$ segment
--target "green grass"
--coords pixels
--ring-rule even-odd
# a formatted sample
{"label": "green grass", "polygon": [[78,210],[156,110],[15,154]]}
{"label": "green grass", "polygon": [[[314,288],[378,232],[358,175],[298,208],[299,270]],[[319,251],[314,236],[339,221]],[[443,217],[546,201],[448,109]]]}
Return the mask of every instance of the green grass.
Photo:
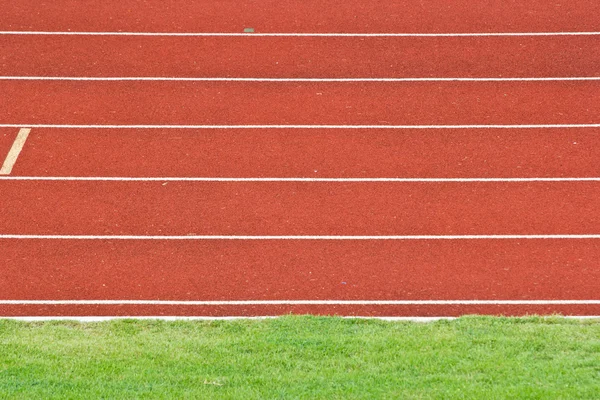
{"label": "green grass", "polygon": [[174,322],[121,320],[98,323],[50,322],[34,323],[0,320],[0,398],[47,399],[141,398],[328,399],[454,399],[497,399],[508,398],[545,399],[600,399],[600,321],[577,321],[558,318],[521,318],[464,317],[457,320],[428,323],[392,322],[321,317],[290,316],[271,320],[203,321],[178,321]]}

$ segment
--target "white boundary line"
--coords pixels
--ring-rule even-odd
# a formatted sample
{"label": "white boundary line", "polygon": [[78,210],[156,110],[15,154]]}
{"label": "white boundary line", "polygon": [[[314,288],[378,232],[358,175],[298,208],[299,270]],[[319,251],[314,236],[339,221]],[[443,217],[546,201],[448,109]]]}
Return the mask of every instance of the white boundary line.
{"label": "white boundary line", "polygon": [[374,78],[275,78],[253,77],[87,77],[65,76],[0,76],[0,80],[7,81],[121,81],[163,81],[218,82],[326,82],[435,82],[492,82],[515,81],[519,82],[540,81],[599,81],[600,77],[591,76],[589,77],[428,77]]}
{"label": "white boundary line", "polygon": [[6,158],[0,170],[0,175],[9,175],[12,171],[17,159],[21,152],[31,130],[30,128],[21,128],[18,133],[15,139],[11,148],[8,153]]}
{"label": "white boundary line", "polygon": [[[223,320],[227,321],[232,320],[255,320],[276,319],[283,316],[272,315],[274,316],[54,316],[32,317],[6,317],[0,316],[0,321],[5,320],[14,320],[26,322],[66,321],[89,322],[102,322],[116,320],[150,320],[173,321],[218,321]],[[388,321],[394,321],[419,322],[423,323],[444,320],[453,320],[459,317],[382,317],[358,316],[334,316],[346,319],[372,319]],[[580,318],[590,318],[586,316]]]}
{"label": "white boundary line", "polygon": [[528,235],[524,234],[520,235],[383,235],[379,236],[321,235],[174,235],[170,236],[148,235],[45,235],[23,234],[0,234],[0,239],[49,240],[517,240],[548,239],[600,239],[600,234],[568,234]]}
{"label": "white boundary line", "polygon": [[236,300],[224,301],[162,300],[0,300],[0,305],[124,305],[189,306],[246,306],[253,305],[257,306],[272,305],[371,305],[384,306],[425,305],[600,305],[600,300],[589,299],[591,300]]}
{"label": "white boundary line", "polygon": [[[4,317],[0,316],[0,321],[5,320],[12,320],[28,322],[67,321],[73,321],[86,323],[93,322],[103,322],[117,320],[149,320],[172,321],[212,321],[249,320],[260,320],[281,318],[283,316],[69,316],[17,317]],[[405,322],[426,323],[447,320],[449,321],[459,319],[460,317],[437,316],[437,317],[417,317],[367,316],[332,316],[336,318],[351,319],[368,319],[395,322]],[[600,316],[572,316],[558,316],[558,318],[583,320],[600,320]],[[513,318],[528,318],[528,315],[523,317],[510,317]],[[557,318],[555,316],[541,317],[544,318]]]}
{"label": "white boundary line", "polygon": [[355,182],[386,182],[409,183],[435,183],[454,182],[458,183],[497,182],[520,182],[524,183],[529,182],[600,182],[600,177],[542,177],[520,178],[380,178],[317,178],[295,177],[255,177],[247,178],[225,177],[83,177],[79,176],[75,177],[63,176],[0,176],[0,181],[80,181],[93,182],[97,181],[122,182],[328,182],[332,183]]}
{"label": "white boundary line", "polygon": [[129,125],[109,124],[105,125],[93,124],[29,124],[25,123],[15,124],[1,123],[0,128],[18,128],[22,127],[35,128],[62,129],[526,129],[569,128],[600,128],[600,123],[574,124],[492,124],[488,125],[480,124],[452,125],[331,125],[323,124],[307,125],[303,124],[295,125],[270,125],[266,124],[258,125],[247,124],[229,125],[178,125],[174,124],[160,125]]}
{"label": "white boundary line", "polygon": [[0,35],[40,35],[63,36],[130,36],[193,37],[217,37],[221,36],[228,37],[471,37],[522,36],[593,36],[600,35],[600,32],[502,32],[460,33],[287,33],[283,32],[275,33],[259,33],[221,32],[125,32],[121,31],[115,32],[103,32],[99,31],[95,32],[73,31],[0,31]]}

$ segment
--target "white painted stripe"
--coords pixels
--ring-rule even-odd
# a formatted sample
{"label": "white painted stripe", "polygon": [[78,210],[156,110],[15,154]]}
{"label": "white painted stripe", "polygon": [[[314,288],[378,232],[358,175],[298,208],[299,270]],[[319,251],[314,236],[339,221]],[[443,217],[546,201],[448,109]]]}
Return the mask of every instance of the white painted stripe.
{"label": "white painted stripe", "polygon": [[0,170],[0,175],[7,175],[11,173],[14,166],[23,148],[29,134],[31,130],[30,128],[21,128],[18,133],[8,154]]}
{"label": "white painted stripe", "polygon": [[542,177],[520,178],[383,178],[379,177],[371,178],[328,178],[282,177],[251,177],[245,178],[223,177],[95,177],[43,176],[1,176],[0,181],[83,181],[88,182],[103,181],[126,182],[316,182],[314,183],[323,182],[337,183],[352,182],[373,182],[440,183],[447,182],[466,183],[489,182],[600,182],[600,177]]}
{"label": "white painted stripe", "polygon": [[0,300],[0,305],[141,305],[194,306],[243,306],[254,305],[258,306],[271,305],[388,305],[501,305],[600,305],[600,300],[234,300],[212,301],[174,300]]}
{"label": "white painted stripe", "polygon": [[[33,317],[29,316],[23,317],[6,317],[0,316],[0,320],[13,320],[27,322],[67,321],[74,321],[87,323],[92,322],[103,322],[115,320],[128,320],[132,319],[137,320],[150,320],[173,321],[199,321],[228,320],[259,320],[280,318],[280,316],[53,316]],[[419,317],[416,318],[415,322],[419,321]],[[421,322],[427,322],[425,320]]]}
{"label": "white painted stripe", "polygon": [[506,36],[592,36],[600,35],[600,32],[504,32],[456,33],[290,33],[281,32],[277,33],[252,33],[230,32],[121,32],[95,32],[73,31],[0,31],[0,35],[49,35],[72,36],[139,36],[192,37],[196,36],[201,37],[217,37],[221,36],[230,37],[483,37]]}
{"label": "white painted stripe", "polygon": [[[149,320],[172,321],[215,321],[223,320],[227,321],[232,320],[261,320],[282,318],[282,316],[46,316],[42,317],[0,317],[0,320],[12,320],[28,322],[67,321],[75,321],[84,323],[97,322],[103,322],[117,320]],[[456,320],[461,317],[438,316],[434,317],[419,317],[421,316],[409,317],[377,316],[335,316],[332,318],[376,320],[394,322],[404,322],[427,323],[443,320]],[[558,318],[563,319],[588,320],[600,320],[600,316],[542,316],[542,318],[554,319]],[[526,319],[530,317],[510,317]]]}
{"label": "white painted stripe", "polygon": [[[12,320],[28,322],[67,321],[75,321],[84,323],[97,322],[103,322],[117,320],[149,320],[172,321],[215,321],[223,320],[227,321],[232,320],[261,320],[282,318],[282,316],[46,316],[42,317],[0,317],[0,320]],[[335,316],[331,318],[376,320],[394,322],[404,322],[427,323],[443,320],[451,321],[459,319],[460,317],[439,316],[433,317],[424,317],[420,316],[410,317],[376,316]],[[558,318],[563,319],[588,320],[600,320],[600,316],[581,316],[577,315],[573,316],[542,316],[542,318],[554,319]],[[526,319],[530,317],[510,317]]]}
{"label": "white painted stripe", "polygon": [[107,81],[164,81],[219,82],[319,82],[327,83],[328,82],[491,82],[514,81],[518,82],[539,81],[599,81],[600,77],[596,77],[592,76],[588,77],[427,77],[379,78],[274,78],[252,77],[86,77],[64,76],[0,76],[0,80],[15,81]]}
{"label": "white painted stripe", "polygon": [[372,235],[357,235],[353,236],[349,235],[175,235],[171,236],[151,235],[45,235],[23,234],[0,234],[0,239],[28,239],[51,240],[510,240],[533,239],[600,239],[600,234],[558,234],[538,235],[534,234],[530,235],[522,234],[524,235],[382,235],[378,236]]}
{"label": "white painted stripe", "polygon": [[0,124],[0,128],[17,128],[21,127],[38,128],[83,129],[534,129],[557,128],[600,128],[600,123],[574,124],[493,124],[489,125],[479,124],[455,125],[328,125],[324,124],[306,125],[250,125],[246,124],[230,125],[175,125],[171,124],[163,125],[128,125],[110,124],[106,125],[92,124],[30,124],[26,123],[14,124],[5,124]]}
{"label": "white painted stripe", "polygon": [[[33,317],[4,317],[0,316],[0,320],[14,320],[28,322],[62,321],[61,320],[82,322],[86,323],[91,322],[103,322],[107,321],[128,319],[141,320],[181,321],[199,321],[228,320],[253,320],[276,319],[283,316],[55,316]],[[433,322],[441,320],[454,320],[459,317],[449,317],[445,316],[433,317],[394,317],[388,316],[379,317],[373,316],[336,316],[332,318],[355,319],[368,319],[398,322],[415,322],[422,323]],[[579,318],[587,319],[591,318],[586,316]]]}

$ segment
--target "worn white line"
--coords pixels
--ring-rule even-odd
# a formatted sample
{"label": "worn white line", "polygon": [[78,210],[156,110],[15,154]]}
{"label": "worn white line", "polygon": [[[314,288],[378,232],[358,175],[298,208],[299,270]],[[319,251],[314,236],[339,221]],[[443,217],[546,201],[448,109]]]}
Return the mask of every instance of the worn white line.
{"label": "worn white line", "polygon": [[[12,320],[26,322],[68,321],[75,321],[84,323],[97,322],[103,322],[117,320],[149,320],[172,321],[186,321],[253,320],[261,320],[282,318],[282,316],[270,315],[272,316],[53,316],[33,317],[29,316],[21,317],[6,317],[0,316],[0,320]],[[419,316],[409,317],[377,316],[335,316],[335,318],[376,320],[394,322],[404,322],[427,323],[445,320],[451,321],[461,318],[459,317],[442,316],[428,317]],[[570,315],[557,317],[563,319],[588,320],[600,320],[600,316],[591,316]],[[557,316],[541,317],[555,319]],[[527,317],[510,317],[513,318],[529,318]]]}
{"label": "worn white line", "polygon": [[[23,317],[6,317],[0,316],[0,320],[12,320],[26,322],[68,321],[75,321],[84,323],[97,322],[103,322],[117,320],[149,320],[172,321],[187,321],[252,320],[260,320],[282,318],[282,316],[276,316],[271,316],[55,316],[33,317],[29,316]],[[445,320],[449,321],[459,319],[460,317],[441,316],[429,317],[424,317],[420,316],[410,317],[376,316],[335,316],[335,318],[376,320],[394,322],[404,322],[427,323]],[[600,320],[600,316],[581,316],[577,315],[573,316],[558,316],[562,319],[589,320]],[[541,317],[555,319],[557,316]],[[510,317],[513,318],[529,318],[527,317]]]}
{"label": "worn white line", "polygon": [[223,301],[165,300],[0,300],[0,305],[157,305],[180,306],[209,306],[278,305],[600,305],[600,300],[591,300],[231,300]]}
{"label": "worn white line", "polygon": [[[225,320],[254,320],[275,319],[283,317],[273,315],[271,316],[55,316],[33,317],[6,317],[0,316],[0,320],[13,320],[27,322],[63,321],[92,322],[102,322],[116,320],[127,320],[131,319],[138,320],[184,321],[202,321]],[[441,320],[453,320],[459,317],[446,317],[442,316],[436,317],[398,317],[354,316],[337,316],[334,318],[355,319],[367,319],[402,322],[417,322],[422,323],[433,322]],[[587,319],[590,317],[580,317]]]}
{"label": "worn white line", "polygon": [[[0,316],[0,320],[13,320],[27,322],[67,321],[74,321],[87,323],[92,322],[102,322],[116,320],[150,320],[173,321],[189,321],[238,320],[259,320],[280,318],[280,316],[53,316],[33,317],[29,316],[25,317],[8,317]],[[415,317],[414,322],[425,322],[434,321],[434,317]],[[443,317],[437,317],[440,319],[448,319]]]}
{"label": "worn white line", "polygon": [[0,239],[19,239],[26,240],[30,239],[49,240],[494,240],[549,239],[600,239],[600,234],[553,234],[541,235],[537,234],[495,235],[170,235],[68,235],[0,234]]}
{"label": "worn white line", "polygon": [[329,37],[483,37],[506,36],[593,36],[600,35],[600,32],[578,32],[574,31],[568,32],[488,32],[470,33],[466,32],[462,33],[332,33],[294,33],[288,32],[267,33],[217,32],[125,32],[119,31],[115,32],[89,31],[0,31],[0,35],[47,35],[70,36],[168,36],[178,37],[181,36],[217,37],[221,36],[230,37]]}
{"label": "worn white line", "polygon": [[587,77],[412,77],[390,78],[276,78],[254,77],[135,77],[131,76],[127,77],[88,77],[66,76],[0,76],[0,80],[15,81],[98,81],[102,82],[106,81],[110,82],[115,81],[162,81],[205,82],[319,82],[406,82],[500,82],[507,81],[511,82],[562,81],[599,81],[600,77],[591,76]]}
{"label": "worn white line", "polygon": [[232,177],[88,177],[78,176],[74,177],[70,176],[1,176],[0,181],[84,181],[88,182],[101,181],[128,182],[317,182],[337,182],[341,183],[348,182],[380,182],[433,183],[454,182],[458,183],[495,182],[600,182],[600,177],[541,177],[519,178],[387,178],[383,177],[363,178],[318,178],[296,177],[245,177],[240,178]]}
{"label": "worn white line", "polygon": [[11,173],[14,166],[23,148],[29,134],[31,130],[30,128],[21,128],[18,133],[8,154],[0,170],[0,175],[8,175]]}
{"label": "worn white line", "polygon": [[267,124],[257,125],[248,124],[226,125],[208,125],[204,124],[196,125],[184,125],[170,124],[162,125],[158,124],[154,125],[131,125],[109,124],[105,125],[95,124],[35,124],[23,123],[15,124],[1,123],[0,128],[9,128],[22,127],[37,128],[60,129],[526,129],[567,128],[600,128],[600,123],[568,124],[492,124],[488,125],[482,124],[450,125],[334,125],[320,124],[308,125],[304,124],[298,125],[271,125]]}

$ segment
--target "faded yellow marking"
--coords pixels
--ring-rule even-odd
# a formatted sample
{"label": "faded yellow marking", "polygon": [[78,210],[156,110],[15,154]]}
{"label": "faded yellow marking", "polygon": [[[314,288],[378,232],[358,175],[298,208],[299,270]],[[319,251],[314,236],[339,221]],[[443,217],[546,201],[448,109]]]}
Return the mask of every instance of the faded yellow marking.
{"label": "faded yellow marking", "polygon": [[12,171],[17,159],[23,148],[26,141],[31,130],[30,128],[21,128],[0,170],[0,175],[9,175]]}

